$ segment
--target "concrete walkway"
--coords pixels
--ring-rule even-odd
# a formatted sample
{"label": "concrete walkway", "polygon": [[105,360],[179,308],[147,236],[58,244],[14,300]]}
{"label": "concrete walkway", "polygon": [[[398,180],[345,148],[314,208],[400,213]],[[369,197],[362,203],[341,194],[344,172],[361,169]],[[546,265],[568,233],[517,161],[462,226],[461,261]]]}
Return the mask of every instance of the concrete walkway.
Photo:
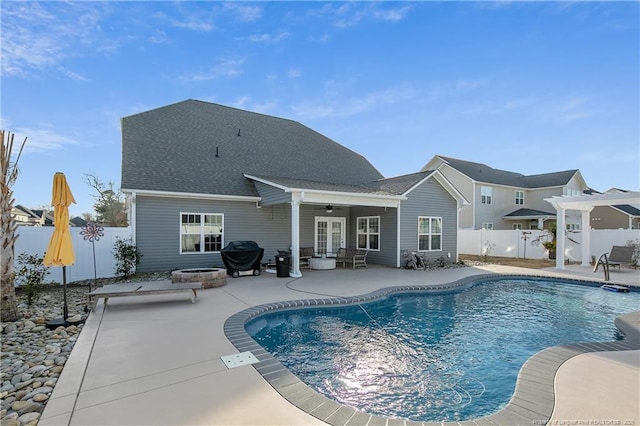
{"label": "concrete walkway", "polygon": [[[158,295],[143,297],[126,297],[110,300],[107,308],[100,302],[88,319],[39,422],[40,426],[57,425],[311,425],[324,423],[296,407],[280,396],[251,365],[228,370],[220,357],[239,353],[224,335],[223,325],[228,317],[249,307],[272,302],[333,296],[356,296],[394,285],[431,285],[444,284],[473,275],[492,273],[509,273],[572,277],[587,273],[584,267],[573,267],[560,273],[554,270],[530,270],[510,267],[488,266],[423,272],[376,267],[354,271],[347,269],[305,272],[302,279],[279,278],[267,273],[257,277],[228,278],[227,286],[200,291],[195,304],[181,294]],[[550,424],[569,424],[560,422],[587,420],[615,420],[640,425],[640,407],[638,393],[640,386],[640,351],[583,354],[571,358],[560,367],[555,380],[556,404]],[[639,284],[640,271],[612,272],[612,281]],[[600,278],[591,274],[588,279]]]}

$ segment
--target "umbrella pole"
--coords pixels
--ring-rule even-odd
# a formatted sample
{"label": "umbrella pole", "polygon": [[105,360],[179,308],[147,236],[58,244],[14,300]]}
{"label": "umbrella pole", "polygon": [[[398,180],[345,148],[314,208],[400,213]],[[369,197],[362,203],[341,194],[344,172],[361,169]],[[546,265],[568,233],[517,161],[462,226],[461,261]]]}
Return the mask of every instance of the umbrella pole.
{"label": "umbrella pole", "polygon": [[63,275],[63,321],[66,321],[68,317],[67,297],[66,292],[66,266],[63,266],[63,271],[62,269]]}

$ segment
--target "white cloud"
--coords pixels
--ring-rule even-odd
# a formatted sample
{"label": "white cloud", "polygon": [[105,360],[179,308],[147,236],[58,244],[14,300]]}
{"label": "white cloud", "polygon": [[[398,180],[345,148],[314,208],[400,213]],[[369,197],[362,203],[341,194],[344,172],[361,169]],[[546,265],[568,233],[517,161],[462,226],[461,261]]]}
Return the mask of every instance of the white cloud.
{"label": "white cloud", "polygon": [[367,111],[372,110],[384,105],[392,105],[407,102],[413,99],[416,99],[420,91],[407,86],[398,86],[389,88],[381,91],[371,92],[360,97],[345,98],[337,97],[323,103],[311,102],[304,102],[297,104],[292,107],[295,115],[304,119],[311,119],[331,117],[348,117],[360,114]]}
{"label": "white cloud", "polygon": [[[24,147],[23,154],[38,153],[60,150],[69,145],[79,145],[80,143],[71,137],[57,133],[55,130],[47,126],[43,126],[36,128],[23,128],[19,127],[11,130],[15,135],[14,140],[14,153],[22,143],[26,137],[27,141]],[[3,120],[3,127],[5,123]]]}
{"label": "white cloud", "polygon": [[279,43],[287,38],[292,34],[286,31],[281,31],[276,33],[267,33],[257,34],[241,38],[238,40],[247,40],[254,43],[271,44]]}
{"label": "white cloud", "polygon": [[298,78],[302,76],[302,71],[301,71],[298,69],[294,68],[290,68],[287,72],[287,77],[292,78]]}
{"label": "white cloud", "polygon": [[233,13],[237,20],[244,22],[253,22],[258,20],[262,17],[263,13],[263,8],[259,6],[253,5],[248,5],[244,3],[240,2],[225,2],[224,5],[225,9]]}
{"label": "white cloud", "polygon": [[198,71],[182,77],[180,79],[185,82],[198,82],[214,80],[221,78],[234,78],[242,74],[244,70],[242,66],[245,62],[245,58],[239,58],[222,58],[212,67],[204,71]]}
{"label": "white cloud", "polygon": [[[105,13],[103,3],[76,3],[50,2],[46,3],[30,2],[1,2],[2,11],[1,15],[2,33],[2,75],[24,77],[36,71],[42,71],[51,68],[55,69],[70,57],[80,55],[87,50],[92,52],[101,48],[101,33],[99,23]],[[78,78],[79,74],[69,70],[62,72],[72,78]]]}

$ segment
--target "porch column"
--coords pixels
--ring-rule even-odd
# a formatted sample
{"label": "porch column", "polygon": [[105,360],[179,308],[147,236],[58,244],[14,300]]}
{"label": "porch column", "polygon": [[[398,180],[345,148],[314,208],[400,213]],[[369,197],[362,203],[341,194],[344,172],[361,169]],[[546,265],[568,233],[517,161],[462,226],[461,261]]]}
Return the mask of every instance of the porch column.
{"label": "porch column", "polygon": [[581,242],[582,246],[581,250],[582,254],[582,261],[581,266],[590,266],[590,236],[591,232],[590,225],[590,215],[591,209],[581,211],[581,226],[582,240]]}
{"label": "porch column", "polygon": [[561,270],[565,269],[565,235],[566,231],[565,216],[565,209],[558,206],[556,209],[557,214],[556,215],[556,268]]}
{"label": "porch column", "polygon": [[292,193],[291,210],[291,234],[292,238],[291,243],[291,252],[292,270],[290,273],[290,277],[302,277],[299,266],[300,245],[299,240],[300,235],[299,228],[300,207],[302,195],[298,193]]}

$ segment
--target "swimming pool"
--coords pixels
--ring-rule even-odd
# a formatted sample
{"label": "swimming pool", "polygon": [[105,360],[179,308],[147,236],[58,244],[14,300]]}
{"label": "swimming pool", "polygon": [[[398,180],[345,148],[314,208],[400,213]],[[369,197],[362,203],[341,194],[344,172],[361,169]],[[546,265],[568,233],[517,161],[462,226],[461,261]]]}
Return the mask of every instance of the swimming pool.
{"label": "swimming pool", "polygon": [[[246,323],[246,330],[297,376],[319,392],[340,403],[382,416],[406,418],[419,421],[468,419],[480,417],[499,410],[510,400],[521,365],[534,353],[549,346],[589,341],[612,341],[619,338],[612,320],[621,313],[636,310],[640,302],[639,293],[623,294],[605,292],[595,287],[562,284],[557,281],[533,283],[521,278],[507,281],[496,281],[453,292],[424,295],[391,295],[379,300],[374,296],[367,298],[375,302],[300,310],[276,311],[255,317]],[[334,352],[328,353],[321,349],[320,343]],[[248,316],[259,315],[259,309]],[[335,303],[327,300],[316,304]],[[262,309],[269,312],[276,307]],[[292,306],[284,303],[280,308]]]}

